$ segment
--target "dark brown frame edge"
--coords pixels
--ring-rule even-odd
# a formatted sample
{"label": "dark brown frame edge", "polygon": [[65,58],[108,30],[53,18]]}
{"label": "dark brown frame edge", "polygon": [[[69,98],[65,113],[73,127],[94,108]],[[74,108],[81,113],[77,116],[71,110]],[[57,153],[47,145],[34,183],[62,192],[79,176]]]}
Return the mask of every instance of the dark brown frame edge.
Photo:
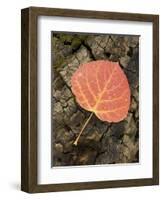
{"label": "dark brown frame edge", "polygon": [[[52,8],[30,7],[21,10],[21,190],[30,193],[61,191],[76,190],[89,189],[97,189],[119,187],[142,186],[155,185],[159,185],[159,15],[128,13],[104,12],[98,11],[76,10]],[[37,20],[38,16],[58,16],[82,18],[107,19],[116,20],[142,21],[147,22],[153,22],[153,177],[145,179],[119,180],[115,181],[105,181],[77,183],[50,184],[44,185],[38,185],[37,180]]]}

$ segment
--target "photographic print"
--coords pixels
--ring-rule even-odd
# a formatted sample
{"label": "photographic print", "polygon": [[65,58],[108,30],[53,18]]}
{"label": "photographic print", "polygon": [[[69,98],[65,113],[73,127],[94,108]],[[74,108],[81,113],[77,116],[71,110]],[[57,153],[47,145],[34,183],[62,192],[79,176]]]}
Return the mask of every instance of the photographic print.
{"label": "photographic print", "polygon": [[146,186],[159,185],[159,15],[134,13],[127,13],[85,10],[62,9],[58,8],[29,7],[21,10],[21,140],[21,190],[30,193],[51,192],[75,190]]}
{"label": "photographic print", "polygon": [[139,163],[139,35],[127,35],[84,33],[54,32],[51,33],[52,77],[52,83],[51,87],[52,91],[52,167],[112,164],[135,163]]}

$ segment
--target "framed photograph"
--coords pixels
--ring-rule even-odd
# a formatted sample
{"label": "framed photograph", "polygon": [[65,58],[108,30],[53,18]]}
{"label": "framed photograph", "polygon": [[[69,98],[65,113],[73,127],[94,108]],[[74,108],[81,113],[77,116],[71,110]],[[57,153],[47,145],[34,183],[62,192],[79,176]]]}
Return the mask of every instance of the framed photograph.
{"label": "framed photograph", "polygon": [[22,31],[21,36],[22,52],[21,56],[22,62],[22,87],[21,91],[22,95],[21,158],[21,189],[28,193],[45,192],[121,187],[159,185],[159,15],[124,13],[49,8],[29,7],[21,10],[21,23]]}

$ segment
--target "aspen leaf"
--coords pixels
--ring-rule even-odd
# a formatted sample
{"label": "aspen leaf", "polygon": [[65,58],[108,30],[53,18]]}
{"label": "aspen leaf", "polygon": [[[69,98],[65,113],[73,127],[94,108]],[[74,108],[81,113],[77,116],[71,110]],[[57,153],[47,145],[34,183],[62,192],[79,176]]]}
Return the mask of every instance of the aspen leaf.
{"label": "aspen leaf", "polygon": [[81,107],[95,114],[100,120],[110,122],[118,122],[122,120],[127,116],[130,104],[130,90],[127,78],[123,71],[117,62],[113,62],[104,60],[100,60],[96,61],[93,61],[85,64],[81,64],[71,78],[72,91],[76,98],[76,100]]}

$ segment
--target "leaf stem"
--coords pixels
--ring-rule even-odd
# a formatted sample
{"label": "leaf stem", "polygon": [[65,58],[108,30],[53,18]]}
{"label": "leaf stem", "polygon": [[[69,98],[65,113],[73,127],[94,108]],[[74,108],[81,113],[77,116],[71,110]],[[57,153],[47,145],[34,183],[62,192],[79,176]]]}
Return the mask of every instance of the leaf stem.
{"label": "leaf stem", "polygon": [[77,146],[78,142],[79,139],[81,135],[88,123],[92,117],[93,116],[93,112],[92,112],[89,117],[84,124],[79,134],[75,140],[73,144],[76,146]]}

